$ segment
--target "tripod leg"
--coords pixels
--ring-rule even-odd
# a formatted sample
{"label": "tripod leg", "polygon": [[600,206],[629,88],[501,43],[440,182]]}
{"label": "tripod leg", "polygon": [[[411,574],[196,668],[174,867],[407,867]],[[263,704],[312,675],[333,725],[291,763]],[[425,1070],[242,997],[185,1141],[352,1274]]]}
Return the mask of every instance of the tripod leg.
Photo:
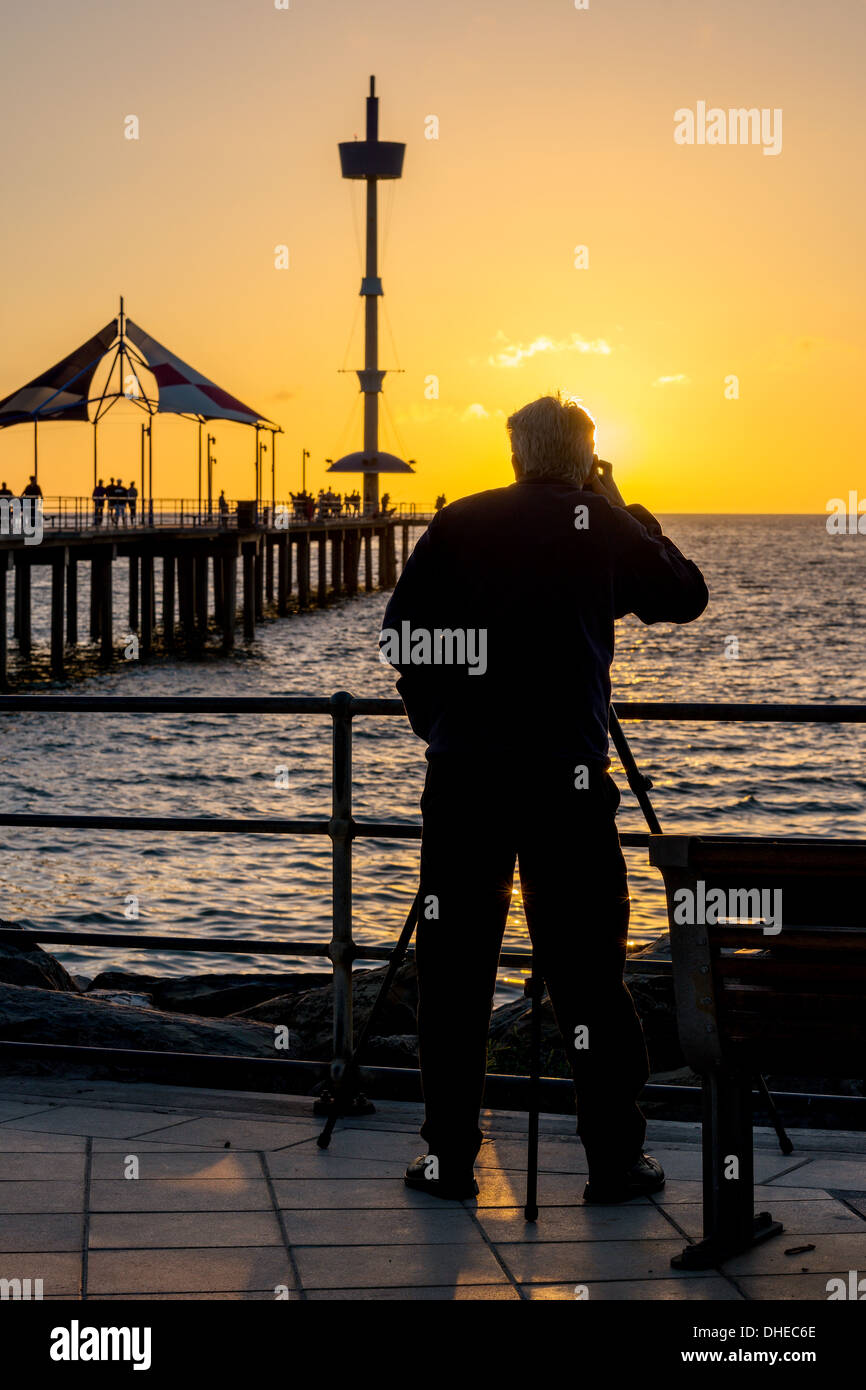
{"label": "tripod leg", "polygon": [[778,1139],[780,1151],[787,1156],[793,1152],[794,1146],[783,1125],[774,1101],[770,1093],[763,1075],[758,1074],[757,1079],[759,1091],[768,1110],[771,1122]]}
{"label": "tripod leg", "polygon": [[356,1080],[360,1058],[375,1025],[378,1021],[395,977],[404,960],[417,923],[420,899],[420,892],[415,898],[389,962],[384,979],[348,1064],[342,1081],[330,1098],[326,1121],[316,1145],[323,1150],[328,1148],[343,1102]]}
{"label": "tripod leg", "polygon": [[541,1010],[542,982],[533,957],[528,985],[531,1002],[530,1027],[530,1089],[528,1119],[528,1140],[526,1196],[524,1213],[526,1221],[535,1222],[538,1216],[537,1194],[540,1091]]}

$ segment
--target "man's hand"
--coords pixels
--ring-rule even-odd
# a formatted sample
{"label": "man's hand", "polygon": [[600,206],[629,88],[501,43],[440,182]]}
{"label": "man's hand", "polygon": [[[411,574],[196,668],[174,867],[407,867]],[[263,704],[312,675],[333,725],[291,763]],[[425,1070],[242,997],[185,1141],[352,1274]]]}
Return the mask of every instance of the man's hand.
{"label": "man's hand", "polygon": [[593,458],[592,469],[585,485],[598,494],[607,497],[611,504],[625,508],[626,504],[613,478],[613,469],[611,463],[599,459],[597,455]]}

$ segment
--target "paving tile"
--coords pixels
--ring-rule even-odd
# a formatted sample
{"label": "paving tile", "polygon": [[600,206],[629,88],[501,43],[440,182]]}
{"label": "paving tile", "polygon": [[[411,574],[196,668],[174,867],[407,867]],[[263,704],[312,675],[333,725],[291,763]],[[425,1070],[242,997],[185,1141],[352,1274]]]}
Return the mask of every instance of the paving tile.
{"label": "paving tile", "polygon": [[8,1181],[0,1184],[0,1214],[41,1213],[74,1213],[83,1211],[84,1190],[82,1181],[43,1181],[38,1182],[18,1181]]}
{"label": "paving tile", "polygon": [[39,1114],[51,1108],[45,1102],[35,1102],[4,1096],[0,1098],[0,1125],[13,1121],[19,1120],[26,1123],[28,1116]]}
{"label": "paving tile", "polygon": [[827,1159],[822,1157],[813,1161],[791,1173],[777,1178],[773,1183],[774,1187],[792,1186],[842,1190],[863,1190],[866,1186],[866,1160],[859,1158],[849,1161]]}
{"label": "paving tile", "polygon": [[100,1180],[91,1183],[91,1210],[106,1212],[160,1212],[184,1211],[188,1212],[272,1210],[272,1205],[265,1181],[242,1180],[200,1181],[192,1179],[163,1180]]}
{"label": "paving tile", "polygon": [[389,1247],[384,1245],[301,1248],[294,1251],[304,1289],[372,1288],[387,1287],[406,1289],[415,1286],[451,1286],[465,1284],[505,1284],[507,1280],[489,1248],[480,1240],[476,1242]]}
{"label": "paving tile", "polygon": [[[826,1234],[803,1232],[790,1235],[784,1232],[726,1261],[722,1267],[725,1273],[735,1275],[796,1274],[826,1272],[827,1276],[845,1274],[852,1269],[866,1270],[866,1223],[862,1231],[855,1233]],[[814,1250],[795,1255],[786,1255],[786,1250],[797,1248],[810,1243],[816,1245]]]}
{"label": "paving tile", "polygon": [[[476,1169],[476,1176],[479,1186],[478,1207],[507,1207],[522,1206],[525,1200],[525,1178],[523,1174],[514,1170],[505,1172],[492,1169]],[[538,1206],[580,1206],[586,1180],[584,1176],[575,1174],[540,1173],[538,1181]]]}
{"label": "paving tile", "polygon": [[391,1161],[405,1169],[407,1163],[426,1150],[426,1144],[415,1134],[396,1133],[392,1131],[361,1131],[355,1130],[335,1131],[327,1154],[343,1158],[348,1157]]}
{"label": "paving tile", "polygon": [[[792,1275],[737,1276],[737,1282],[743,1290],[747,1299],[759,1301],[826,1301],[830,1298],[827,1286],[828,1281],[833,1275],[828,1272]],[[842,1277],[847,1281],[847,1271],[837,1271],[835,1277]]]}
{"label": "paving tile", "polygon": [[155,1213],[138,1211],[115,1214],[93,1213],[90,1220],[89,1249],[144,1249],[245,1246],[258,1247],[283,1245],[280,1229],[275,1213],[267,1211],[211,1211],[205,1221],[200,1212]]}
{"label": "paving tile", "polygon": [[89,1136],[104,1136],[125,1137],[157,1130],[166,1130],[184,1121],[183,1115],[133,1111],[112,1107],[103,1108],[67,1105],[58,1107],[27,1117],[27,1128],[31,1131],[42,1131],[48,1133],[65,1133]]}
{"label": "paving tile", "polygon": [[280,1180],[274,1180],[274,1188],[280,1209],[295,1210],[372,1208],[379,1210],[426,1207],[440,1209],[460,1209],[460,1203],[447,1201],[408,1189],[401,1180],[387,1181],[368,1180],[358,1183],[347,1180]]}
{"label": "paving tile", "polygon": [[0,1255],[0,1279],[43,1280],[42,1300],[62,1295],[77,1295],[80,1289],[81,1279],[81,1253],[63,1253],[30,1250]]}
{"label": "paving tile", "polygon": [[[111,1301],[209,1301],[275,1301],[276,1297],[274,1290],[257,1291],[253,1290],[241,1291],[174,1292],[168,1293],[144,1293],[138,1292],[117,1294],[103,1293],[87,1299],[87,1304]],[[300,1302],[300,1293],[289,1288],[288,1298],[284,1297],[281,1301]]]}
{"label": "paving tile", "polygon": [[281,1248],[263,1248],[138,1250],[132,1257],[128,1252],[110,1251],[92,1251],[88,1263],[88,1299],[108,1293],[193,1293],[257,1291],[273,1295],[277,1285],[292,1287],[293,1281],[287,1255]]}
{"label": "paving tile", "polygon": [[0,1126],[0,1153],[84,1153],[86,1149],[86,1138],[78,1135],[57,1134],[34,1132],[14,1126]]}
{"label": "paving tile", "polygon": [[478,1220],[488,1237],[495,1242],[540,1242],[657,1239],[673,1239],[677,1234],[660,1209],[648,1204],[627,1203],[619,1206],[600,1207],[588,1206],[541,1207],[537,1222],[525,1222],[523,1207],[478,1209]]}
{"label": "paving tile", "polygon": [[34,1182],[63,1180],[84,1182],[85,1157],[83,1153],[62,1152],[56,1153],[26,1152],[22,1153],[0,1152],[0,1210],[2,1210],[2,1183],[9,1180],[17,1180]]}
{"label": "paving tile", "polygon": [[[582,1301],[744,1301],[742,1295],[725,1279],[715,1274],[705,1278],[687,1279],[614,1280],[609,1282],[589,1282],[580,1286]],[[531,1300],[576,1300],[576,1285],[537,1285],[527,1284],[521,1286],[522,1295]]]}
{"label": "paving tile", "polygon": [[645,1280],[653,1278],[692,1278],[695,1274],[678,1275],[670,1268],[670,1259],[683,1249],[683,1241],[675,1236],[668,1240],[610,1240],[575,1242],[497,1243],[496,1251],[518,1283],[588,1283],[594,1280]]}
{"label": "paving tile", "polygon": [[278,1149],[319,1136],[321,1126],[313,1127],[307,1123],[276,1120],[258,1120],[246,1117],[209,1117],[186,1120],[176,1126],[171,1136],[171,1142],[179,1145],[198,1144],[221,1148],[227,1143],[234,1149],[261,1150]]}
{"label": "paving tile", "polygon": [[[2,1215],[0,1222],[0,1251],[20,1252],[31,1251],[57,1252],[62,1251],[80,1251],[82,1246],[83,1214],[52,1213],[50,1214]],[[0,1253],[0,1263],[4,1259]]]}
{"label": "paving tile", "polygon": [[438,1210],[426,1206],[417,1210],[388,1211],[384,1221],[380,1210],[321,1210],[313,1212],[284,1211],[284,1219],[289,1241],[293,1246],[328,1245],[389,1245],[457,1243],[464,1241],[482,1241],[482,1236],[470,1213],[458,1207]]}
{"label": "paving tile", "polygon": [[[584,1149],[579,1140],[575,1138],[568,1140],[547,1142],[539,1145],[539,1170],[554,1173],[582,1175],[585,1179],[588,1171]],[[498,1139],[485,1140],[476,1160],[476,1168],[495,1168],[525,1172],[527,1165],[527,1142]]]}
{"label": "paving tile", "polygon": [[324,1179],[351,1179],[357,1181],[377,1179],[401,1182],[407,1161],[387,1158],[367,1159],[340,1155],[330,1150],[320,1150],[314,1144],[310,1146],[304,1145],[267,1154],[268,1170],[273,1178]]}
{"label": "paving tile", "polygon": [[93,1153],[92,1176],[99,1179],[117,1179],[128,1181],[124,1176],[127,1158],[131,1155],[138,1157],[138,1180],[184,1178],[215,1181],[219,1180],[262,1179],[261,1161],[256,1153],[217,1150],[191,1152],[144,1149],[132,1142],[112,1152]]}
{"label": "paving tile", "polygon": [[[783,1192],[779,1186],[760,1184],[755,1187],[755,1206],[757,1210],[763,1209],[776,1197],[783,1196],[785,1201],[804,1200],[813,1200],[830,1196],[825,1190],[806,1187],[801,1188],[785,1187]],[[702,1199],[702,1183],[673,1179],[667,1181],[665,1187],[659,1192],[653,1195],[652,1200],[663,1205],[683,1203],[700,1203]]]}
{"label": "paving tile", "polygon": [[305,1291],[308,1301],[521,1301],[519,1293],[508,1283],[497,1285],[469,1284],[445,1286],[426,1286],[387,1288],[375,1288],[311,1289]]}
{"label": "paving tile", "polygon": [[[778,1198],[771,1196],[766,1205],[774,1219],[782,1222],[785,1233],[794,1234],[807,1232],[829,1234],[838,1232],[855,1234],[859,1230],[866,1236],[866,1223],[840,1202],[829,1199],[790,1201],[784,1200],[784,1192],[780,1192]],[[676,1205],[675,1220],[688,1236],[700,1238],[702,1234],[702,1209],[700,1204],[682,1203]]]}

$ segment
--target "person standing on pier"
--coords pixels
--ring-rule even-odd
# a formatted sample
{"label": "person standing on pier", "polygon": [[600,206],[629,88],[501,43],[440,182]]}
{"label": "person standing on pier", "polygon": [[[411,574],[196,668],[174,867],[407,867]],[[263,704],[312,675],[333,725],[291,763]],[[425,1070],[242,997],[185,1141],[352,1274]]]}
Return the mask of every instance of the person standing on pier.
{"label": "person standing on pier", "polygon": [[629,917],[627,874],[614,818],[621,796],[609,773],[608,726],[615,620],[633,612],[645,623],[693,621],[709,601],[704,579],[643,507],[625,504],[608,465],[595,457],[595,422],[577,403],[548,395],[526,406],[508,420],[515,482],[442,507],[411,554],[386,610],[379,654],[400,672],[397,685],[414,732],[428,743],[417,938],[419,1052],[426,1113],[421,1133],[430,1149],[407,1168],[406,1185],[445,1198],[468,1198],[478,1191],[472,1168],[482,1139],[478,1124],[486,1070],[489,1018],[517,860],[535,963],[547,987],[574,1077],[580,1133],[588,1165],[587,1202],[617,1202],[658,1190],[665,1183],[661,1165],[643,1152],[646,1124],[637,1100],[649,1074],[642,1028],[623,978]]}
{"label": "person standing on pier", "polygon": [[119,478],[115,488],[114,499],[115,523],[118,527],[122,524],[126,528],[127,489]]}
{"label": "person standing on pier", "polygon": [[130,483],[126,491],[127,505],[128,503],[130,518],[130,524],[134,526],[136,521],[137,503],[138,492],[133,479]]}
{"label": "person standing on pier", "polygon": [[94,489],[92,495],[94,506],[94,526],[98,527],[102,525],[106,498],[106,489],[101,478],[100,478],[97,485]]}

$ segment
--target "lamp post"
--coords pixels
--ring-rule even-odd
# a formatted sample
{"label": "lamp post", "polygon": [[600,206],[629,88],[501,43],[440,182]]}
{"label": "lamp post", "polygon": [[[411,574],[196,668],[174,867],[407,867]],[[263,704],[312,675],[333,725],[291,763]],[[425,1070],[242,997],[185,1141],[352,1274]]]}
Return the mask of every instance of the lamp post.
{"label": "lamp post", "polygon": [[259,514],[263,499],[262,495],[263,461],[264,456],[268,451],[268,445],[263,441],[259,441],[257,445],[257,521],[260,519]]}
{"label": "lamp post", "polygon": [[152,418],[147,425],[143,426],[143,431],[146,435],[148,439],[148,495],[149,501],[148,514],[149,524],[153,527],[154,517],[153,503],[152,458]]}
{"label": "lamp post", "polygon": [[310,451],[306,449],[302,449],[302,493],[306,495],[306,462],[310,457]]}
{"label": "lamp post", "polygon": [[207,514],[209,523],[212,519],[212,472],[216,459],[212,456],[211,449],[211,445],[216,443],[216,438],[212,434],[208,433],[207,438]]}

